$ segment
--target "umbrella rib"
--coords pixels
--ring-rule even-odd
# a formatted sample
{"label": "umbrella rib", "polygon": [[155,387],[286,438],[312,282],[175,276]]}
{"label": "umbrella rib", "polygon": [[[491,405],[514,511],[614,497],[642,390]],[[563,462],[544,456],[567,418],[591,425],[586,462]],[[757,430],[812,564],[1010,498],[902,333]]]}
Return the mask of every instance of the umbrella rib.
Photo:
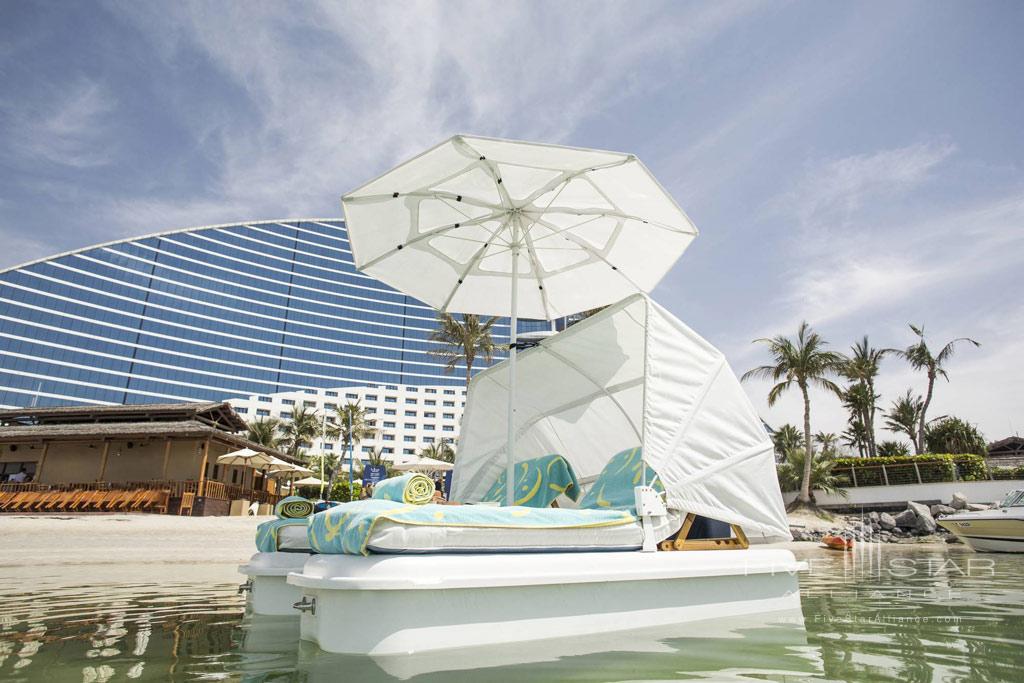
{"label": "umbrella rib", "polygon": [[[581,216],[610,217],[636,221],[672,232],[682,234],[697,235],[696,231],[692,230],[682,230],[666,224],[642,218],[642,217],[616,210],[610,211],[599,209],[591,209],[568,207],[547,207],[541,213],[552,213],[573,214]],[[526,213],[533,213],[533,211],[529,211]]]}
{"label": "umbrella rib", "polygon": [[559,184],[564,183],[566,185],[575,178],[597,170],[604,170],[626,164],[635,159],[632,155],[625,155],[625,158],[615,161],[581,170],[573,171],[566,171],[561,174],[559,178],[553,179],[540,188],[529,195],[525,200],[525,204],[531,204],[536,199],[555,188]]}
{"label": "umbrella rib", "polygon": [[368,268],[391,256],[407,246],[415,244],[425,239],[439,235],[458,228],[476,225],[478,225],[502,216],[505,212],[497,212],[489,215],[481,217],[464,222],[441,227],[416,236],[410,239],[403,244],[388,250],[360,266],[360,271]]}
{"label": "umbrella rib", "polygon": [[[568,230],[576,229],[584,226],[597,220],[601,216],[594,216],[575,225],[558,228],[556,228],[546,222],[542,223],[546,228],[550,229],[552,234],[544,235],[536,239],[537,242],[557,236],[561,236],[562,233]],[[548,247],[540,247],[543,248],[550,248]]]}
{"label": "umbrella rib", "polygon": [[528,231],[524,231],[524,238],[533,268],[534,276],[535,280],[537,281],[545,314],[545,319],[551,320],[551,313],[547,293],[544,287],[544,281],[541,273],[542,267],[537,257],[532,238]]}
{"label": "umbrella rib", "polygon": [[[482,258],[483,253],[491,243],[488,241],[476,251],[459,277],[457,282],[442,305],[439,310],[446,311],[449,304],[461,287],[469,273],[479,262]],[[508,225],[511,216],[506,215],[505,219],[491,234],[491,239],[494,239],[496,235]]]}
{"label": "umbrella rib", "polygon": [[501,178],[494,163],[469,144],[463,137],[460,136],[454,141],[456,145],[462,145],[471,152],[476,154],[481,165],[493,179],[499,195],[502,199],[504,208],[509,209],[514,208],[514,204],[506,189],[501,181]]}
{"label": "umbrella rib", "polygon": [[[577,245],[584,250],[610,267],[624,279],[637,291],[644,291],[638,285],[621,270],[616,266],[612,264],[599,252],[583,242],[576,236],[570,233],[563,236]],[[538,219],[538,222],[547,227],[552,228],[545,221]],[[581,264],[575,264],[571,267],[577,267]]]}
{"label": "umbrella rib", "polygon": [[[424,199],[432,198],[444,201],[451,200],[469,205],[492,210],[506,210],[501,206],[496,206],[492,203],[445,190],[432,191],[424,189],[401,193],[398,198],[410,197]],[[351,204],[382,202],[396,199],[393,193],[355,197],[345,197],[344,202]]]}

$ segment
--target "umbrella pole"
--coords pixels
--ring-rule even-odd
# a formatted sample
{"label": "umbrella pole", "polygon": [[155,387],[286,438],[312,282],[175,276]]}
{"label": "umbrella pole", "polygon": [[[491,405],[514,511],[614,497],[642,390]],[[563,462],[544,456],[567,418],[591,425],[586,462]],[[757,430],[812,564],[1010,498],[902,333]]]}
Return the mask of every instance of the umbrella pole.
{"label": "umbrella pole", "polygon": [[513,220],[512,275],[509,358],[509,388],[507,422],[508,426],[507,435],[506,494],[506,504],[512,507],[515,503],[515,482],[514,478],[515,468],[515,418],[516,384],[517,326],[518,262],[518,221]]}
{"label": "umbrella pole", "polygon": [[349,465],[349,487],[350,501],[354,500],[353,492],[354,480],[354,442],[350,442],[349,449],[349,456],[350,460]]}

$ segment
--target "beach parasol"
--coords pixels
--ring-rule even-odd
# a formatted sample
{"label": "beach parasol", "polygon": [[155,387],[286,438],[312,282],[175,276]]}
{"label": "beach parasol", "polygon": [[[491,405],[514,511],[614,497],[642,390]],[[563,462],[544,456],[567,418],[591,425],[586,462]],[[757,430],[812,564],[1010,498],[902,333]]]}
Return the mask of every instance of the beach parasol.
{"label": "beach parasol", "polygon": [[264,469],[268,475],[275,477],[300,475],[312,475],[313,471],[311,469],[290,463],[272,456],[272,460],[269,466]]}
{"label": "beach parasol", "polygon": [[510,316],[510,334],[507,437],[508,481],[512,481],[515,450],[515,365],[518,317],[550,320],[617,301],[635,292],[649,292],[663,277],[698,233],[691,221],[636,157],[631,154],[457,135],[344,196],[342,202],[355,265],[360,270],[442,311]]}
{"label": "beach parasol", "polygon": [[392,469],[404,472],[420,472],[424,473],[435,472],[446,472],[453,469],[454,465],[451,463],[423,456],[406,461],[401,461],[393,464]]}
{"label": "beach parasol", "polygon": [[316,486],[318,487],[324,483],[326,483],[323,480],[314,476],[310,476],[305,478],[297,480],[291,483],[296,487],[303,486]]}
{"label": "beach parasol", "polygon": [[257,468],[268,467],[275,461],[284,462],[269,454],[252,450],[248,448],[244,448],[231,452],[218,457],[216,462],[219,464]]}

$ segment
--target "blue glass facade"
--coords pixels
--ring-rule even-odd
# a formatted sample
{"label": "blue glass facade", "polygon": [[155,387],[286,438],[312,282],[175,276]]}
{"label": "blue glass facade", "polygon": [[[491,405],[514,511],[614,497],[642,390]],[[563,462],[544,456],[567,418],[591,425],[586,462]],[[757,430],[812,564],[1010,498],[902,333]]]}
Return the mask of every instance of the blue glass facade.
{"label": "blue glass facade", "polygon": [[[0,405],[15,406],[79,403],[142,403],[207,400],[304,389],[385,384],[462,384],[463,371],[447,375],[438,359],[427,353],[436,315],[431,308],[355,270],[342,220],[301,220],[250,223],[175,231],[93,247],[0,272]],[[507,341],[507,320],[496,329],[495,341]]]}

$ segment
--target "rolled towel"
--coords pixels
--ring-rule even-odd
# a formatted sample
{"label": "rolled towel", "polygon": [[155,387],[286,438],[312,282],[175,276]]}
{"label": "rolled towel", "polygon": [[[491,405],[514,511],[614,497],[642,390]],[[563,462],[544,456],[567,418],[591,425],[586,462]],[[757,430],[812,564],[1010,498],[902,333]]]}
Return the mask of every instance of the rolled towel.
{"label": "rolled towel", "polygon": [[288,496],[277,503],[274,510],[277,517],[281,519],[300,519],[308,517],[314,513],[314,503],[300,496]]}
{"label": "rolled towel", "polygon": [[373,498],[420,505],[427,504],[433,500],[435,488],[433,481],[425,475],[417,473],[408,473],[403,475],[386,479],[377,483],[374,488]]}

